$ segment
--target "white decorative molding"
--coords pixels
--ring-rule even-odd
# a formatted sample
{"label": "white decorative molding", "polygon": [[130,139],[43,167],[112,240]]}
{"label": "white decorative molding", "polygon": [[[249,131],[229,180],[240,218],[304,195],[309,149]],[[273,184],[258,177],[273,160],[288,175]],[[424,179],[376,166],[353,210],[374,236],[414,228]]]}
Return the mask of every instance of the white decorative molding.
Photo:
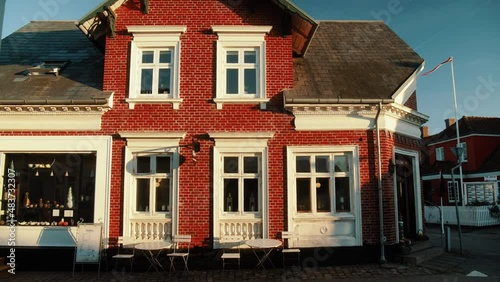
{"label": "white decorative molding", "polygon": [[[295,116],[294,124],[297,131],[306,130],[326,131],[331,130],[369,130],[375,128],[375,119],[378,109],[378,105],[364,104],[326,104],[324,105],[288,105],[287,107]],[[380,125],[382,129],[420,139],[421,135],[420,127],[428,120],[428,116],[424,115],[405,106],[393,103],[388,105],[383,105],[380,115]]]}
{"label": "white decorative molding", "polygon": [[182,103],[183,99],[177,99],[169,98],[165,99],[155,98],[146,99],[136,98],[126,98],[125,100],[129,105],[129,109],[134,109],[136,104],[172,104],[172,108],[176,110],[180,108],[180,104]]}
{"label": "white decorative molding", "polygon": [[260,104],[260,109],[265,111],[266,107],[266,103],[271,99],[265,98],[251,98],[247,99],[229,98],[214,98],[213,100],[216,104],[217,109],[222,109],[222,108],[225,103],[228,104]]}

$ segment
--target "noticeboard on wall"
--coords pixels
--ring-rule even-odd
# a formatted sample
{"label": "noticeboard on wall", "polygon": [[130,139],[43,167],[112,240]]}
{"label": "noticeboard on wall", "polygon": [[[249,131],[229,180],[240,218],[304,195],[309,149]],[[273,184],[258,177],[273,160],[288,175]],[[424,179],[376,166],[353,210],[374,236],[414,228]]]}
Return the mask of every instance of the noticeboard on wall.
{"label": "noticeboard on wall", "polygon": [[101,223],[91,223],[83,224],[83,223],[78,225],[77,237],[76,246],[75,263],[100,263],[100,254],[102,246],[102,227],[103,227]]}

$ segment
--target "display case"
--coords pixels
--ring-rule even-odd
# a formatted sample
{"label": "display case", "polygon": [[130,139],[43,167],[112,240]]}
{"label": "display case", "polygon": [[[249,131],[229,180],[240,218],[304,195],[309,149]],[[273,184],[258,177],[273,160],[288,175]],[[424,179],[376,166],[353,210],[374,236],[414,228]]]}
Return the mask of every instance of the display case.
{"label": "display case", "polygon": [[[35,226],[75,226],[79,221],[92,222],[94,218],[95,170],[96,162],[95,153],[77,154],[45,154],[41,153],[31,154],[27,153],[19,154],[6,154],[5,163],[9,166],[4,166],[3,187],[0,223],[7,224],[8,193],[7,182],[14,183],[16,187],[15,200],[15,217],[18,225]],[[8,180],[9,171],[15,171],[15,179]]]}

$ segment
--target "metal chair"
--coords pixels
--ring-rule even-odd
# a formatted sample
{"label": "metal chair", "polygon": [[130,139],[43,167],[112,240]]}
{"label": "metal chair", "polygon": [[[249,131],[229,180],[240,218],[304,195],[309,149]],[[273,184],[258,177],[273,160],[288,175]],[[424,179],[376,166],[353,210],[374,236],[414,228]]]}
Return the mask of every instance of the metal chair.
{"label": "metal chair", "polygon": [[[299,238],[299,234],[297,232],[289,231],[284,231],[282,232],[283,246],[284,246],[282,251],[283,259],[283,267],[287,266],[286,265],[285,261],[288,260],[292,259],[293,260],[297,260],[297,261],[300,266],[300,249],[298,248],[289,248],[290,244],[291,241],[300,239]],[[292,258],[290,254],[295,254],[298,256],[293,256]]]}
{"label": "metal chair", "polygon": [[235,260],[237,261],[238,269],[240,269],[240,263],[241,255],[240,251],[241,241],[240,237],[235,237],[229,236],[220,240],[220,243],[223,247],[223,253],[221,257],[223,262],[223,270],[225,270],[225,265],[230,263],[225,261],[228,260]]}
{"label": "metal chair", "polygon": [[[118,263],[118,261],[128,261],[130,264],[130,269],[132,272],[135,252],[135,248],[133,248],[133,244],[134,242],[131,238],[120,236],[119,235],[117,242],[118,251],[117,254],[112,256],[112,259],[115,260],[115,269],[117,269]],[[132,244],[132,248],[130,248],[131,246]],[[132,249],[131,251],[129,250]]]}
{"label": "metal chair", "polygon": [[173,249],[174,249],[172,253],[167,254],[167,256],[170,260],[170,266],[169,271],[174,270],[175,272],[175,268],[174,264],[175,258],[182,258],[182,259],[184,263],[184,269],[188,271],[189,273],[188,262],[189,254],[191,239],[191,235],[176,235],[174,236],[173,237]]}

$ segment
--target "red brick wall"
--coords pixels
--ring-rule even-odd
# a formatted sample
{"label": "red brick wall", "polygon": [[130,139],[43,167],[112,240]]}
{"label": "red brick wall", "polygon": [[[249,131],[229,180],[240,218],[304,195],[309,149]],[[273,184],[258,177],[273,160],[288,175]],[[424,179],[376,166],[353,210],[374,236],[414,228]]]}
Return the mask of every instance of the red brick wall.
{"label": "red brick wall", "polygon": [[405,107],[406,106],[412,109],[417,111],[418,110],[417,105],[417,99],[416,90],[408,99],[405,103]]}

